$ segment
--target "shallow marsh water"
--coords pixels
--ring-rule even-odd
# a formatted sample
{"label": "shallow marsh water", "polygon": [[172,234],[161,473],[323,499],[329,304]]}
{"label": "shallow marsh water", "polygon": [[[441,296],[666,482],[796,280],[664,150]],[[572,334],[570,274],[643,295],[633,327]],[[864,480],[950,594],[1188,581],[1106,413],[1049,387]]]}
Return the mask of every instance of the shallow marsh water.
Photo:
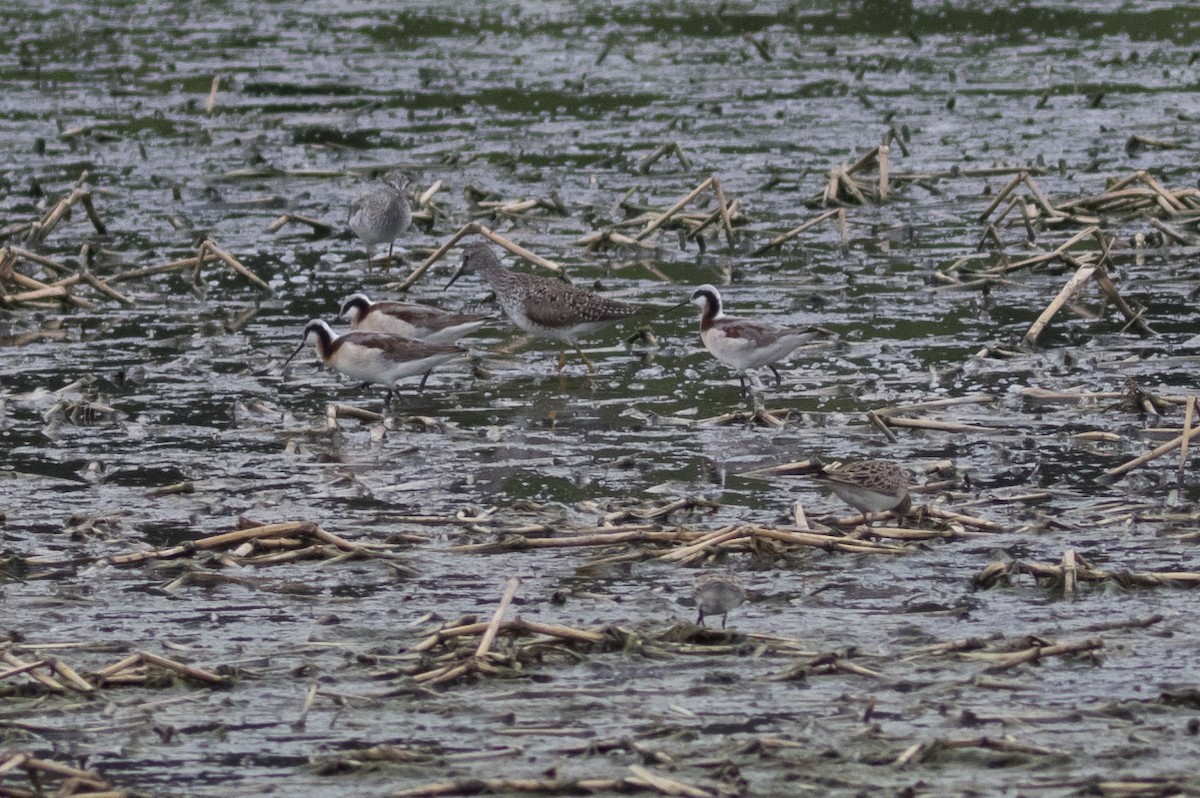
{"label": "shallow marsh water", "polygon": [[[1070,275],[1061,269],[1018,273],[989,293],[944,290],[932,274],[977,250],[980,214],[1008,176],[933,179],[894,189],[890,203],[849,210],[849,249],[826,224],[768,256],[748,257],[757,245],[810,217],[828,169],[874,147],[889,124],[905,132],[908,157],[891,147],[896,172],[1047,164],[1037,183],[1055,199],[1100,193],[1106,180],[1147,168],[1169,188],[1196,185],[1200,12],[1189,3],[1067,3],[985,12],[965,3],[744,5],[495,3],[464,11],[438,3],[245,4],[2,4],[0,137],[5,143],[3,225],[39,215],[39,187],[54,201],[87,169],[110,235],[97,240],[80,212],[39,249],[69,262],[87,240],[103,247],[98,275],[185,258],[205,232],[272,284],[269,298],[218,266],[205,267],[202,288],[175,274],[122,284],[137,306],[100,302],[96,311],[0,311],[0,338],[61,324],[62,335],[0,350],[0,552],[61,570],[51,580],[0,570],[1,627],[34,642],[112,643],[67,654],[77,669],[101,666],[136,648],[245,672],[230,690],[116,688],[93,700],[8,696],[0,706],[1,746],[95,767],[119,787],[154,794],[380,794],[448,777],[622,777],[642,754],[567,751],[625,737],[670,757],[653,767],[706,789],[755,794],[1072,794],[1106,780],[1165,780],[1185,795],[1200,793],[1196,704],[1167,702],[1162,694],[1200,685],[1193,592],[1090,588],[1071,601],[1031,583],[977,592],[971,577],[1002,555],[1056,563],[1068,548],[1111,570],[1194,571],[1198,489],[1194,467],[1176,488],[1176,455],[1106,486],[1097,477],[1146,449],[1138,414],[1100,404],[1033,404],[1021,389],[1121,391],[1127,376],[1162,395],[1197,391],[1196,250],[1177,246],[1117,251],[1115,280],[1160,334],[1138,338],[1116,313],[1059,315],[1034,351],[1006,361],[972,357],[986,344],[1013,346]],[[436,373],[423,394],[403,389],[395,423],[324,425],[330,400],[377,408],[382,391],[363,391],[302,357],[281,368],[309,317],[333,318],[340,298],[362,288],[383,298],[398,276],[369,273],[344,223],[347,204],[370,184],[362,175],[398,164],[423,188],[440,179],[449,219],[407,237],[407,247],[435,246],[467,219],[466,185],[514,199],[558,193],[571,214],[488,224],[614,296],[671,305],[701,282],[719,283],[732,312],[836,330],[839,344],[793,358],[767,405],[792,411],[784,430],[692,423],[738,407],[737,380],[701,348],[691,307],[652,325],[660,346],[648,360],[617,346],[630,327],[594,337],[595,378],[575,362],[558,378],[552,346],[537,342]],[[1008,531],[886,558],[820,552],[776,562],[729,558],[752,596],[729,620],[739,633],[799,638],[812,653],[857,648],[883,679],[840,673],[773,681],[794,659],[741,652],[657,659],[631,650],[545,664],[524,680],[494,680],[359,702],[385,690],[368,659],[409,649],[439,619],[490,614],[511,574],[524,578],[514,611],[548,623],[651,631],[692,619],[692,569],[654,562],[585,569],[593,553],[570,549],[482,555],[446,551],[490,534],[402,520],[489,507],[511,524],[559,519],[586,528],[615,506],[695,495],[720,502],[718,511],[670,520],[709,526],[782,520],[797,498],[814,518],[845,509],[803,477],[751,478],[742,472],[810,457],[881,456],[920,467],[947,458],[970,479],[950,503],[1007,525]],[[233,529],[241,516],[261,522],[307,519],[353,540],[383,542],[414,533],[408,578],[376,562],[282,565],[237,575],[244,583],[164,591],[179,563],[118,570],[94,559]],[[656,250],[586,254],[571,242],[619,216],[623,196],[665,208],[712,172],[749,219],[738,245],[680,249],[675,233],[658,234]],[[920,646],[995,633],[1106,641],[1098,659],[1053,658],[994,677],[979,663],[911,657]],[[941,410],[936,417],[996,428],[994,434],[901,430],[890,445],[865,418],[871,408],[980,393],[995,400]],[[324,776],[309,759],[384,742],[428,751],[431,761]],[[892,764],[913,743],[982,736],[1013,738],[1060,754],[949,750],[904,768]],[[416,284],[409,297],[453,308],[493,308],[475,277],[442,292],[454,255]],[[63,387],[83,378],[82,395],[115,407],[120,418],[87,426],[46,420]],[[335,224],[331,238],[263,229],[285,210]],[[510,342],[513,331],[500,321],[471,340],[481,353]],[[638,173],[638,160],[672,139],[687,153]],[[1109,225],[1121,243],[1153,230],[1143,218]],[[1000,228],[1014,260],[1026,251],[1023,227]],[[1159,614],[1159,623],[1103,633],[1094,627]],[[1179,144],[1172,149],[1126,148],[1132,134]],[[193,480],[193,494],[151,496],[152,488]],[[214,73],[223,76],[213,113],[204,109]],[[1084,431],[1116,432],[1116,443],[1079,440]],[[1046,494],[1037,504],[1003,501],[1032,491]],[[1039,244],[1052,248],[1071,232],[1048,232]],[[322,693],[297,725],[313,683]]]}

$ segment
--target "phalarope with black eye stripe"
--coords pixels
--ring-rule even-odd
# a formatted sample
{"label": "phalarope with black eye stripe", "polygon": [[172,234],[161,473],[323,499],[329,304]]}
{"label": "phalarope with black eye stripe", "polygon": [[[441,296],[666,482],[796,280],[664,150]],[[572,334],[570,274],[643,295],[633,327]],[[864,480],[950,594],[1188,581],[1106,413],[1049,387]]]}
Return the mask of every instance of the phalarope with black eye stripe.
{"label": "phalarope with black eye stripe", "polygon": [[387,386],[388,392],[383,406],[387,408],[390,404],[396,382],[407,377],[423,375],[418,390],[422,390],[432,369],[468,354],[467,350],[454,346],[426,343],[384,333],[354,332],[338,335],[322,320],[313,320],[306,325],[301,343],[285,362],[285,366],[311,341],[322,363],[356,380]]}
{"label": "phalarope with black eye stripe", "polygon": [[365,294],[356,293],[345,300],[341,307],[339,317],[347,319],[356,331],[386,333],[432,344],[450,344],[462,337],[478,330],[486,324],[489,316],[478,314],[459,314],[420,304],[394,301],[372,302]]}
{"label": "phalarope with black eye stripe", "polygon": [[761,389],[761,383],[754,371],[766,367],[775,375],[777,385],[781,383],[781,376],[774,364],[790,355],[798,346],[829,334],[818,327],[794,328],[784,327],[766,322],[728,316],[723,313],[721,295],[714,286],[706,284],[699,287],[692,293],[689,301],[702,309],[700,331],[701,340],[716,359],[738,372],[743,394],[747,377],[755,388]]}

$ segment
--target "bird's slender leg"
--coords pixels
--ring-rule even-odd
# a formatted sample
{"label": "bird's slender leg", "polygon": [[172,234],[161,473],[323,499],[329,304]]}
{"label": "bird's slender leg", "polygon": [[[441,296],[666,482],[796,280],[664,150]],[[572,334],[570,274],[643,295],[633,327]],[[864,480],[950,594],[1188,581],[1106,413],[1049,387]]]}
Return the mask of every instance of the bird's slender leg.
{"label": "bird's slender leg", "polygon": [[696,625],[700,626],[704,626],[704,615],[703,608],[700,608],[697,620]]}
{"label": "bird's slender leg", "polygon": [[757,415],[765,413],[765,390],[762,382],[756,373],[750,372],[749,379],[751,387],[750,394],[754,412]]}
{"label": "bird's slender leg", "polygon": [[746,396],[747,394],[746,382],[745,378],[743,374],[739,373],[739,383],[740,387],[739,392],[739,396]]}
{"label": "bird's slender leg", "polygon": [[394,241],[390,243],[389,242],[389,246],[387,258],[383,267],[383,271],[386,272],[390,271],[392,264]]}
{"label": "bird's slender leg", "polygon": [[590,374],[596,374],[596,369],[593,363],[587,357],[577,343],[575,345],[575,349],[587,367]]}
{"label": "bird's slender leg", "polygon": [[556,372],[561,373],[565,367],[566,363],[566,354],[564,345],[560,344],[560,354],[557,363]]}
{"label": "bird's slender leg", "polygon": [[422,392],[430,375],[432,370],[430,370],[423,375],[418,387],[418,393]]}
{"label": "bird's slender leg", "polygon": [[770,363],[769,368],[775,376],[776,380],[777,387],[781,385],[782,381],[780,373],[774,365]]}
{"label": "bird's slender leg", "polygon": [[725,613],[722,617],[722,627],[723,631],[726,627],[727,619],[727,613]]}
{"label": "bird's slender leg", "polygon": [[384,411],[389,410],[392,400],[393,396],[393,389],[389,387],[385,396],[383,407]]}

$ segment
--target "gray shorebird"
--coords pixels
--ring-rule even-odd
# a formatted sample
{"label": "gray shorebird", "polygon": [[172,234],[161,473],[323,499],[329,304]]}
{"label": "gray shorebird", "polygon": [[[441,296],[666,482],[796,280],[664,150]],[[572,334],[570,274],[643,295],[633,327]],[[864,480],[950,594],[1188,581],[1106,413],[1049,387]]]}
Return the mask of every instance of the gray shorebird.
{"label": "gray shorebird", "polygon": [[408,229],[413,218],[407,192],[409,180],[401,171],[390,171],[383,176],[384,186],[357,199],[349,207],[348,225],[362,241],[366,249],[369,270],[375,247],[380,244],[388,243],[388,254],[386,263],[390,267],[395,239]]}
{"label": "gray shorebird", "polygon": [[356,293],[345,300],[340,308],[339,319],[347,319],[355,330],[391,334],[432,344],[452,344],[460,338],[478,330],[486,324],[488,316],[477,314],[459,314],[420,304],[392,301],[372,302],[364,293]]}
{"label": "gray shorebird", "polygon": [[701,307],[700,336],[705,346],[717,360],[738,372],[742,393],[746,392],[746,378],[755,387],[761,389],[761,383],[755,371],[767,366],[775,376],[777,385],[781,384],[781,376],[774,363],[787,358],[797,347],[829,333],[816,327],[795,328],[785,327],[766,322],[727,316],[723,311],[721,295],[714,286],[707,284],[699,287],[691,295],[689,301]]}
{"label": "gray shorebird", "polygon": [[701,573],[695,580],[693,593],[698,609],[697,625],[703,625],[706,615],[722,615],[722,629],[726,627],[727,613],[742,604],[745,598],[745,592],[736,576],[731,573],[720,573]]}
{"label": "gray shorebird", "polygon": [[395,335],[367,332],[354,332],[338,335],[322,320],[312,320],[306,325],[301,343],[285,362],[285,366],[311,342],[323,364],[348,376],[366,383],[383,385],[388,389],[384,404],[386,409],[390,404],[396,382],[407,377],[423,375],[418,390],[422,390],[432,369],[465,355],[467,351],[459,347],[415,341]]}
{"label": "gray shorebird", "polygon": [[506,315],[517,327],[536,336],[557,341],[561,347],[556,371],[561,372],[566,363],[566,345],[571,345],[584,361],[590,373],[595,373],[595,365],[584,355],[577,342],[579,338],[617,322],[655,309],[606,298],[600,295],[557,280],[530,274],[514,272],[504,267],[488,245],[481,241],[465,245],[462,264],[447,284],[448,289],[463,273],[476,272],[489,284]]}
{"label": "gray shorebird", "polygon": [[831,488],[838,497],[864,515],[865,520],[870,514],[891,511],[900,518],[911,510],[911,497],[908,491],[909,481],[907,473],[897,464],[881,460],[848,461],[835,467],[825,467],[815,477]]}

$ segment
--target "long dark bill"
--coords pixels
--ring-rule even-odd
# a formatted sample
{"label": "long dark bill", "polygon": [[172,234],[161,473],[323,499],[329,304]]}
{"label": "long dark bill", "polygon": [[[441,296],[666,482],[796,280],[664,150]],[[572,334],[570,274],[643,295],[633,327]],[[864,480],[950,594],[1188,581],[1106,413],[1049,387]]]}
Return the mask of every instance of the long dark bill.
{"label": "long dark bill", "polygon": [[307,342],[307,335],[305,338],[296,349],[285,361],[283,365],[286,366],[297,355],[303,350]]}
{"label": "long dark bill", "polygon": [[466,260],[464,256],[464,259],[457,270],[447,283],[443,290],[448,290],[459,278],[464,272],[466,268]]}

